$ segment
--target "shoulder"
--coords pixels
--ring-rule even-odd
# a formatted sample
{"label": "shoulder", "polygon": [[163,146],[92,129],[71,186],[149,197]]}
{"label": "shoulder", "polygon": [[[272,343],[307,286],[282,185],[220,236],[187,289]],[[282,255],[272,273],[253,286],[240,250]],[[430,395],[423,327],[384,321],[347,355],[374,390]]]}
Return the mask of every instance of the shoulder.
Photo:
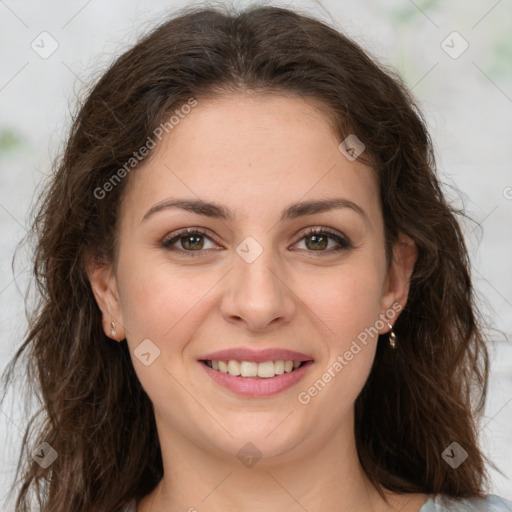
{"label": "shoulder", "polygon": [[496,495],[490,494],[483,498],[474,498],[458,499],[440,495],[430,497],[420,510],[419,512],[512,512],[512,502]]}

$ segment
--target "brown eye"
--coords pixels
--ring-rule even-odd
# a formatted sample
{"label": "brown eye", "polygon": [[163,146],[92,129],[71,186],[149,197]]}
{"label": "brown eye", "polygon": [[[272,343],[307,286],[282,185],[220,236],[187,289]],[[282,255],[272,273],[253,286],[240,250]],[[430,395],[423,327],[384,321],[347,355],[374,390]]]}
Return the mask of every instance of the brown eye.
{"label": "brown eye", "polygon": [[201,250],[204,244],[204,240],[201,239],[202,235],[194,234],[186,235],[179,238],[181,244],[184,249],[197,249]]}
{"label": "brown eye", "polygon": [[[306,241],[306,246],[310,249],[312,250],[323,249],[327,248],[329,240],[329,237],[322,235],[312,234],[305,237]],[[311,243],[309,245],[307,241],[308,239]]]}
{"label": "brown eye", "polygon": [[[313,229],[304,234],[301,240],[305,240],[305,245],[307,250],[313,252],[325,252],[340,251],[348,249],[352,247],[352,245],[349,240],[336,233],[323,229],[321,230],[317,229]],[[334,246],[329,246],[330,240],[335,242]]]}
{"label": "brown eye", "polygon": [[183,230],[172,237],[162,242],[162,247],[172,251],[187,253],[201,252],[202,251],[208,249],[208,247],[204,248],[207,241],[214,242],[205,232],[195,229],[186,229],[188,230]]}

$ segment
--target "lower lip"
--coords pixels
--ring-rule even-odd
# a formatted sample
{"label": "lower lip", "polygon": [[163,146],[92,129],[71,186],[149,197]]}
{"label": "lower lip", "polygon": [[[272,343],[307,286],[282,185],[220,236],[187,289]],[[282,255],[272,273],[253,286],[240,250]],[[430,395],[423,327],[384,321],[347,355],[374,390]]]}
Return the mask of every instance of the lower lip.
{"label": "lower lip", "polygon": [[216,383],[239,395],[247,397],[262,397],[275,395],[291,387],[302,379],[314,361],[309,361],[296,370],[269,378],[264,378],[258,379],[235,376],[212,369],[202,362],[199,363]]}

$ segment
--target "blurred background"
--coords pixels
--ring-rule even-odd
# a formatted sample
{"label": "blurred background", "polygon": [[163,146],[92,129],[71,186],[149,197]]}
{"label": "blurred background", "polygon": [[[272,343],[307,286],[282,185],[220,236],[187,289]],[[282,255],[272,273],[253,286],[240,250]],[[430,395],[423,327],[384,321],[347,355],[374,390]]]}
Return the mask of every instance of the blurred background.
{"label": "blurred background", "polygon": [[[484,451],[505,475],[490,469],[494,492],[512,501],[512,105],[512,2],[508,0],[453,1],[423,0],[308,1],[270,3],[300,9],[316,16],[348,34],[385,65],[397,69],[424,111],[436,147],[439,171],[448,197],[474,220],[462,221],[472,259],[473,278],[481,307],[490,324],[492,371],[485,414],[479,430]],[[26,327],[24,297],[32,268],[27,250],[21,250],[12,266],[13,253],[30,223],[30,210],[35,196],[64,143],[76,100],[115,57],[176,9],[199,2],[152,0],[51,0],[0,0],[0,237],[0,372],[20,345]],[[24,411],[19,394],[9,394],[0,412],[0,504],[4,501],[15,470],[29,411]],[[241,1],[228,4],[237,7],[262,3]]]}

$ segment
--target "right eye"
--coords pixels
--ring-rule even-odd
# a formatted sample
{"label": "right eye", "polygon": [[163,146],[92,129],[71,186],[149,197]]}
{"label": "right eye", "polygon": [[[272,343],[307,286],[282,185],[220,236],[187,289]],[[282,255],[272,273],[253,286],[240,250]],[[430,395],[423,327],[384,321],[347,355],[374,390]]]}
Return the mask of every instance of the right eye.
{"label": "right eye", "polygon": [[[175,234],[171,238],[165,239],[162,243],[162,247],[172,251],[175,251],[183,253],[188,253],[189,256],[196,256],[202,254],[202,252],[208,249],[204,248],[204,241],[205,237],[209,241],[213,242],[212,238],[203,231],[196,228],[187,228]],[[178,243],[182,246],[180,247],[175,247],[173,246]]]}

